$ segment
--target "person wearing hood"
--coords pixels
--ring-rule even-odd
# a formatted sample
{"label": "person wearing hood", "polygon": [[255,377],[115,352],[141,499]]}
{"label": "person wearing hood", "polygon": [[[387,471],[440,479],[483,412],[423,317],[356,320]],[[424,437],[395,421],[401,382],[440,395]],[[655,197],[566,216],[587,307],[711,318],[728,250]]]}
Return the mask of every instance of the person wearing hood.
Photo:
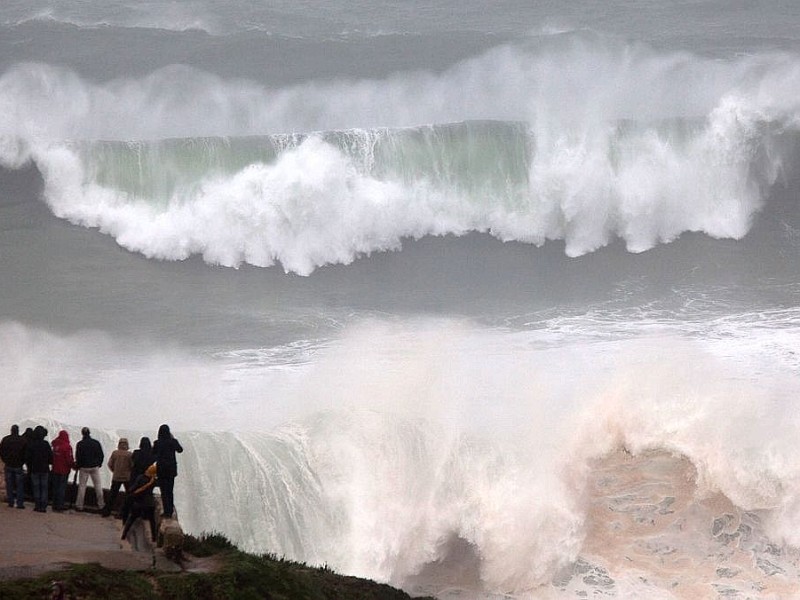
{"label": "person wearing hood", "polygon": [[67,431],[61,430],[56,437],[51,443],[53,454],[53,466],[52,470],[53,488],[53,510],[57,512],[65,511],[65,494],[70,472],[72,471],[75,466],[73,451]]}
{"label": "person wearing hood", "polygon": [[156,461],[153,454],[151,441],[149,437],[142,437],[140,440],[139,448],[133,451],[132,458],[131,484],[140,475],[144,474],[147,468]]}
{"label": "person wearing hood", "polygon": [[102,513],[105,518],[110,515],[119,492],[121,486],[125,486],[126,495],[130,491],[129,486],[129,482],[131,478],[132,462],[132,455],[129,449],[128,439],[123,437],[119,440],[117,449],[113,451],[107,464],[108,468],[112,471],[112,484],[108,500]]}
{"label": "person wearing hood", "polygon": [[173,494],[174,480],[177,475],[177,464],[176,453],[182,453],[183,449],[178,440],[173,437],[167,424],[162,424],[159,429],[157,439],[153,446],[153,452],[155,456],[158,472],[158,485],[161,491],[164,512],[163,517],[172,518],[174,509],[174,498]]}
{"label": "person wearing hood", "polygon": [[[149,437],[142,437],[140,440],[139,448],[133,451],[132,456],[132,465],[130,481],[126,491],[132,489],[133,483],[139,476],[145,474],[146,469],[155,462],[155,458],[153,454],[151,441]],[[128,493],[126,496],[122,511],[121,517],[124,523],[130,512],[130,508],[132,501],[132,495]]]}
{"label": "person wearing hood", "polygon": [[130,494],[131,500],[130,513],[125,522],[122,533],[121,539],[125,539],[131,527],[138,518],[147,518],[150,524],[151,540],[155,542],[157,533],[155,517],[155,501],[153,497],[153,489],[156,483],[157,468],[157,464],[152,464],[146,470],[144,474],[138,476],[132,485]]}
{"label": "person wearing hood", "polygon": [[[24,474],[24,490],[23,497],[32,497],[32,485],[29,471]],[[26,446],[34,441],[35,438],[34,433],[34,429],[31,427],[27,427],[22,435],[26,442]]]}
{"label": "person wearing hood", "polygon": [[50,466],[53,462],[53,453],[50,445],[46,440],[47,430],[40,425],[34,429],[32,441],[26,445],[25,460],[31,480],[35,508],[34,512],[45,512],[48,501],[48,483]]}
{"label": "person wearing hood", "polygon": [[13,507],[16,500],[16,508],[24,509],[24,499],[25,495],[24,484],[24,477],[25,451],[27,440],[19,434],[19,426],[15,424],[11,426],[10,434],[0,439],[0,459],[4,464],[4,468],[7,502],[9,507]]}
{"label": "person wearing hood", "polygon": [[84,510],[84,503],[87,481],[91,476],[98,507],[101,511],[105,508],[100,474],[100,468],[103,463],[104,455],[102,448],[99,442],[91,437],[89,427],[82,427],[82,438],[76,445],[76,467],[79,473],[79,484],[76,502],[76,510],[80,511]]}

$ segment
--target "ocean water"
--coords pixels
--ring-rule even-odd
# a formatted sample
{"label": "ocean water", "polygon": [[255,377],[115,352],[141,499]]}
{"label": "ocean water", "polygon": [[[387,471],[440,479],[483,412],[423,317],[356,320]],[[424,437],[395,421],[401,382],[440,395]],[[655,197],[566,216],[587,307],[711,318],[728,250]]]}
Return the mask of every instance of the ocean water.
{"label": "ocean water", "polygon": [[419,2],[89,1],[33,0],[0,7],[0,424],[45,422],[51,431],[91,426],[109,451],[121,434],[136,440],[168,422],[185,447],[176,482],[177,511],[188,532],[221,531],[245,549],[282,555],[442,598],[800,598],[800,169],[800,5],[793,1]]}

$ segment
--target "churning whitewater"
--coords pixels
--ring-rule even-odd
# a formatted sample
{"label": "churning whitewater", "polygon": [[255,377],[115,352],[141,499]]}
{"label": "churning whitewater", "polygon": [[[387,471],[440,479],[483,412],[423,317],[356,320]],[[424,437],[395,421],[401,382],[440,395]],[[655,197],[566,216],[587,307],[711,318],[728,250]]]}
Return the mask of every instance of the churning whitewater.
{"label": "churning whitewater", "polygon": [[752,56],[725,65],[684,55],[661,55],[597,38],[499,47],[437,75],[415,73],[353,84],[337,82],[270,90],[250,83],[232,82],[175,66],[138,80],[118,80],[93,86],[70,71],[32,64],[18,65],[0,79],[0,98],[9,109],[0,125],[3,164],[11,167],[33,161],[45,179],[45,198],[56,216],[109,233],[124,247],[151,258],[181,260],[198,253],[210,264],[270,266],[279,262],[286,271],[307,275],[318,267],[400,247],[403,239],[476,231],[539,245],[548,240],[565,240],[567,255],[578,256],[622,237],[630,251],[640,252],[690,231],[738,239],[746,233],[768,190],[794,159],[800,71],[795,55]]}
{"label": "churning whitewater", "polygon": [[184,443],[176,486],[177,513],[188,532],[221,531],[246,550],[275,553],[441,598],[790,598],[800,596],[800,419],[795,403],[800,393],[800,212],[800,14],[791,2],[755,7],[704,0],[685,5],[567,2],[544,6],[476,1],[361,5],[343,0],[321,7],[279,2],[89,2],[39,0],[0,8],[0,375],[5,380],[0,425],[43,423],[52,431],[90,426],[105,446],[152,433],[166,421]]}

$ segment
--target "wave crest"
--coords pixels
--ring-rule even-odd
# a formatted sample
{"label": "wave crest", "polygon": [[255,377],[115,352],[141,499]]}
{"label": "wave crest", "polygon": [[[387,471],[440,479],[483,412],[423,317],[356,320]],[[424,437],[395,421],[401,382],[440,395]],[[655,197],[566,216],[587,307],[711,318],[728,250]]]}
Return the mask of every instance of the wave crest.
{"label": "wave crest", "polygon": [[[596,250],[619,237],[632,252],[641,252],[690,230],[735,240],[745,235],[766,191],[785,167],[774,126],[730,98],[706,121],[620,122],[590,131],[564,129],[558,137],[538,135],[522,123],[478,122],[396,130],[384,129],[243,138],[208,138],[154,142],[91,142],[41,145],[30,152],[45,179],[47,200],[56,215],[112,235],[122,246],[153,258],[178,261],[199,253],[208,263],[236,267],[243,263],[266,267],[280,262],[286,271],[306,275],[326,264],[348,264],[361,255],[400,248],[404,238],[486,231],[503,240],[542,244],[547,240],[565,240],[567,255],[575,256]],[[9,148],[7,162],[19,162],[19,149]]]}
{"label": "wave crest", "polygon": [[[41,65],[17,65],[0,79],[0,161],[17,167],[26,156],[34,160],[45,178],[47,201],[57,215],[111,234],[125,247],[159,259],[179,260],[198,253],[211,263],[233,266],[282,264],[285,270],[307,275],[324,264],[347,263],[368,253],[399,248],[404,238],[486,231],[503,240],[542,244],[547,240],[563,240],[570,257],[591,252],[620,237],[631,252],[640,252],[690,231],[737,240],[746,234],[772,183],[794,167],[800,74],[793,56],[767,53],[723,63],[682,54],[662,55],[590,36],[575,35],[497,48],[440,73],[402,73],[383,80],[314,82],[273,91],[248,81],[229,81],[190,69],[170,66],[139,80],[89,84],[70,72]],[[317,134],[269,133],[317,130]],[[139,141],[97,142],[119,138]]]}

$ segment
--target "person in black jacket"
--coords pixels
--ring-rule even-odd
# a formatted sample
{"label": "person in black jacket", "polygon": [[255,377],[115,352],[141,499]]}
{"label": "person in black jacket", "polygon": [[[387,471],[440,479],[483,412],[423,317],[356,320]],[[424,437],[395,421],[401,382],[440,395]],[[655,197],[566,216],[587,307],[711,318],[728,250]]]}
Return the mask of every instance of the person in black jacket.
{"label": "person in black jacket", "polygon": [[167,424],[162,424],[159,429],[157,439],[153,446],[153,452],[156,459],[158,478],[158,485],[161,491],[163,506],[163,517],[172,518],[174,509],[174,498],[173,494],[174,480],[177,475],[177,464],[176,453],[182,453],[183,449],[178,440],[173,437]]}
{"label": "person in black jacket", "polygon": [[46,440],[47,430],[40,425],[34,429],[32,441],[26,445],[25,454],[25,460],[31,480],[35,507],[34,512],[46,512],[46,507],[48,503],[48,481],[50,466],[54,460],[51,446]]}
{"label": "person in black jacket", "polygon": [[[32,485],[30,475],[29,473],[25,473],[24,480],[24,492],[23,496],[32,497]],[[34,439],[34,429],[31,427],[27,427],[22,435],[22,436],[26,441],[26,445],[31,443]]]}
{"label": "person in black jacket", "polygon": [[126,519],[123,529],[121,539],[125,539],[133,523],[139,518],[147,518],[150,524],[151,539],[155,542],[156,538],[155,503],[153,496],[153,490],[156,480],[157,466],[153,464],[146,469],[144,474],[138,475],[131,487],[132,490],[130,495],[131,499],[130,514]]}
{"label": "person in black jacket", "polygon": [[102,448],[99,442],[91,437],[89,427],[82,427],[82,438],[76,445],[75,461],[79,476],[79,484],[76,501],[76,510],[81,511],[84,507],[84,501],[88,477],[91,477],[97,501],[98,508],[102,511],[104,507],[103,491],[100,476],[100,468],[103,463],[104,455]]}
{"label": "person in black jacket", "polygon": [[[149,437],[142,437],[140,440],[139,448],[133,451],[132,459],[133,463],[131,471],[131,479],[126,489],[133,489],[133,485],[139,476],[144,474],[147,468],[155,462],[155,458],[152,451],[151,441]],[[132,494],[127,494],[124,502],[121,516],[123,523],[126,521],[130,512],[131,503],[133,498]]]}
{"label": "person in black jacket", "polygon": [[24,478],[25,450],[27,442],[25,438],[19,434],[19,426],[15,424],[11,426],[10,434],[0,439],[0,459],[4,464],[4,468],[7,502],[9,507],[13,507],[16,499],[16,507],[24,510]]}
{"label": "person in black jacket", "polygon": [[133,460],[133,464],[131,472],[131,483],[133,483],[138,476],[144,474],[148,467],[156,461],[153,453],[151,441],[149,437],[142,437],[140,440],[139,448],[133,451],[132,460]]}

